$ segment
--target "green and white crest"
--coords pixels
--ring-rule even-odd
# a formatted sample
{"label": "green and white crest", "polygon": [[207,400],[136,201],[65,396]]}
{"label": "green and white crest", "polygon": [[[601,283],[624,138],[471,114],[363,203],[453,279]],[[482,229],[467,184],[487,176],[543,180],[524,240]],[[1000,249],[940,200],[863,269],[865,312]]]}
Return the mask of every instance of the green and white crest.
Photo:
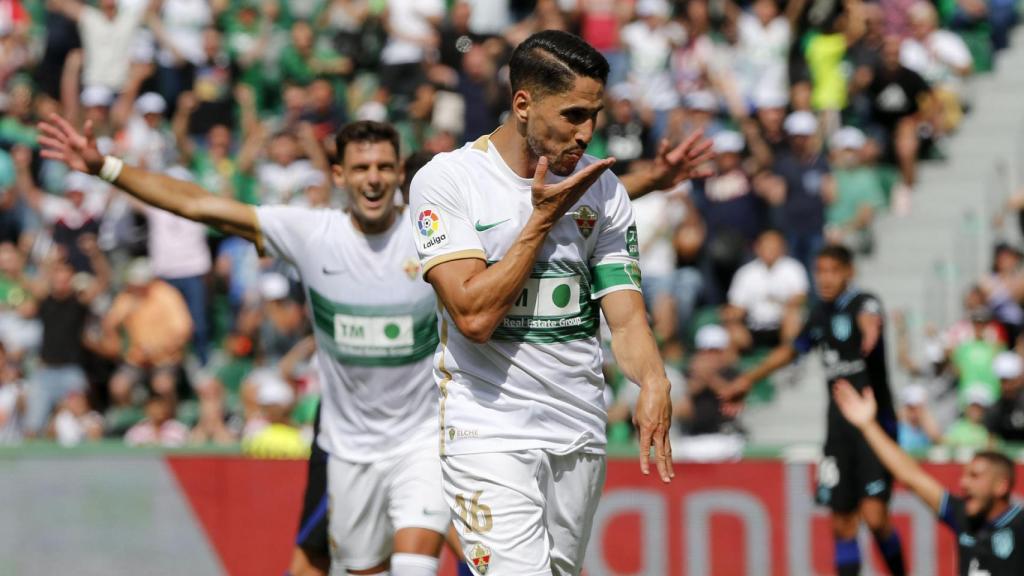
{"label": "green and white crest", "polygon": [[1011,530],[1007,529],[1001,529],[993,534],[992,539],[992,548],[995,555],[1001,559],[1006,559],[1012,554],[1015,545],[1014,536]]}

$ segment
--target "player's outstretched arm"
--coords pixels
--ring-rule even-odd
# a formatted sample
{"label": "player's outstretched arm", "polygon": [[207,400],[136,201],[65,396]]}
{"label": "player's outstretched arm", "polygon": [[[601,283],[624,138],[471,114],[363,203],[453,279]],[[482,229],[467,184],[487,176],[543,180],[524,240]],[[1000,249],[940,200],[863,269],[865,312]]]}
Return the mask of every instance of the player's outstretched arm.
{"label": "player's outstretched arm", "polygon": [[[122,165],[118,174],[104,174],[109,178],[113,176],[113,184],[145,203],[191,220],[203,223],[229,234],[237,235],[254,242],[259,241],[259,225],[255,210],[251,207],[235,200],[214,195],[195,184],[129,166]],[[102,156],[97,148],[90,122],[86,124],[81,134],[68,121],[54,113],[48,120],[39,123],[39,141],[43,149],[41,153],[43,157],[64,162],[72,169],[94,175],[100,175],[106,165],[112,171],[121,161],[115,158]]]}
{"label": "player's outstretched arm", "polygon": [[620,290],[605,295],[601,300],[601,307],[612,335],[611,347],[618,366],[630,381],[638,383],[641,389],[634,414],[634,423],[639,432],[641,470],[645,475],[649,474],[649,456],[651,445],[655,447],[655,463],[662,481],[667,482],[674,476],[669,435],[672,413],[670,394],[671,385],[665,374],[664,366],[653,335],[646,319],[642,294],[632,290]]}
{"label": "player's outstretched arm", "polygon": [[712,148],[712,141],[704,138],[702,130],[697,130],[674,148],[670,148],[669,142],[666,138],[661,141],[655,158],[649,169],[633,171],[619,177],[631,200],[635,199],[657,190],[669,190],[684,180],[711,177],[712,171],[705,165],[715,157]]}
{"label": "player's outstretched arm", "polygon": [[741,402],[753,386],[757,382],[792,362],[799,355],[793,344],[785,343],[772,350],[762,362],[750,370],[742,374],[731,382],[728,387],[719,394],[720,399],[727,404],[736,404]]}
{"label": "player's outstretched arm", "polygon": [[533,213],[510,250],[500,261],[489,267],[480,259],[459,259],[441,263],[427,271],[426,280],[431,283],[445,307],[463,335],[470,340],[480,343],[488,341],[519,295],[532,270],[538,252],[551,229],[558,221],[613,163],[615,159],[608,159],[593,163],[560,183],[551,185],[544,184],[547,168],[546,157],[538,161],[533,184]]}
{"label": "player's outstretched arm", "polygon": [[834,386],[833,393],[837,406],[848,421],[859,429],[874,452],[893,476],[919,496],[927,505],[938,513],[940,508],[944,489],[936,480],[924,471],[914,459],[901,449],[898,445],[882,428],[876,420],[877,405],[871,388],[865,388],[863,395],[859,394],[847,380],[840,380]]}

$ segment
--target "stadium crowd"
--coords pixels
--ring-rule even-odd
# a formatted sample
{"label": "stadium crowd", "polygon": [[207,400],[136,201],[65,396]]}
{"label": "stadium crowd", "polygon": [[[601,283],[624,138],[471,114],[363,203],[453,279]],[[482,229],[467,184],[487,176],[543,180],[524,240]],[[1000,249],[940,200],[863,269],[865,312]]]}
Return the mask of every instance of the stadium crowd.
{"label": "stadium crowd", "polygon": [[[942,138],[954,132],[971,105],[969,76],[989,70],[1017,17],[1011,0],[788,0],[675,0],[119,0],[0,0],[0,444],[45,437],[69,445],[104,438],[123,438],[128,445],[252,444],[270,429],[300,457],[307,449],[320,386],[303,290],[285,264],[261,257],[251,244],[135,202],[104,183],[39,157],[35,122],[54,112],[94,127],[101,150],[137,165],[198,182],[211,192],[256,204],[283,203],[340,210],[344,197],[330,180],[335,131],[352,119],[388,120],[400,130],[407,182],[416,166],[494,129],[508,105],[507,62],[511,48],[536,30],[574,31],[602,52],[611,64],[607,102],[588,154],[617,157],[616,173],[643,171],[666,140],[673,144],[699,128],[715,142],[715,176],[634,198],[646,304],[672,380],[678,433],[690,436],[675,456],[702,460],[735,457],[743,451],[743,425],[722,413],[716,394],[737,372],[798,331],[806,304],[815,297],[809,269],[819,248],[840,242],[863,256],[880,249],[871,230],[874,217],[883,210],[905,215],[914,208],[918,162],[942,157]],[[905,445],[918,450],[939,443],[971,446],[1024,438],[1024,368],[1016,340],[1024,323],[1024,274],[1016,247],[999,246],[992,271],[966,298],[964,321],[932,336],[923,361],[901,353],[901,364],[922,382],[902,392]],[[609,441],[629,442],[635,390],[608,364]],[[769,402],[782,377],[755,387],[753,401]]]}

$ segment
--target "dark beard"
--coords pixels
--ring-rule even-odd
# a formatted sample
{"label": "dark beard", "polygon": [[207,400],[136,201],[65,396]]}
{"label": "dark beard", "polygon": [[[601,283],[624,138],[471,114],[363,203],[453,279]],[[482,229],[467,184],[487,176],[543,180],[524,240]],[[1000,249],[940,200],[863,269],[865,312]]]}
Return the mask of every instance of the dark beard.
{"label": "dark beard", "polygon": [[976,532],[985,526],[988,522],[988,517],[993,507],[994,501],[990,501],[987,505],[982,508],[978,513],[967,518],[968,527],[968,532],[972,533]]}
{"label": "dark beard", "polygon": [[571,175],[575,167],[574,166],[568,170],[564,170],[554,164],[552,157],[553,155],[546,152],[542,144],[527,133],[526,140],[527,146],[532,154],[538,158],[547,157],[549,161],[548,170],[558,176],[565,177]]}

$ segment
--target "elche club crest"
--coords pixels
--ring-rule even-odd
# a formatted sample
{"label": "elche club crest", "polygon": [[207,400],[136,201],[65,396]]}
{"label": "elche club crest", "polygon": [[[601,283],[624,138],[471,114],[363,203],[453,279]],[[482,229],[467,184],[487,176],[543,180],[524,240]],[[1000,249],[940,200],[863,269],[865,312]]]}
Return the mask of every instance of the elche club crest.
{"label": "elche club crest", "polygon": [[469,560],[478,574],[483,575],[487,573],[491,558],[491,554],[490,550],[477,542],[470,550],[467,556]]}
{"label": "elche club crest", "polygon": [[402,268],[405,273],[410,280],[415,280],[419,274],[420,270],[420,266],[419,261],[413,258],[408,258],[402,263]]}
{"label": "elche club crest", "polygon": [[832,331],[835,338],[840,341],[845,341],[850,337],[852,329],[851,319],[848,315],[843,314],[833,317],[832,322]]}
{"label": "elche club crest", "polygon": [[595,227],[597,221],[598,215],[594,209],[587,205],[581,205],[572,216],[580,232],[584,238],[589,238]]}
{"label": "elche club crest", "polygon": [[1012,554],[1015,545],[1013,532],[1009,529],[1001,529],[993,534],[991,541],[993,553],[1000,559],[1006,559]]}

